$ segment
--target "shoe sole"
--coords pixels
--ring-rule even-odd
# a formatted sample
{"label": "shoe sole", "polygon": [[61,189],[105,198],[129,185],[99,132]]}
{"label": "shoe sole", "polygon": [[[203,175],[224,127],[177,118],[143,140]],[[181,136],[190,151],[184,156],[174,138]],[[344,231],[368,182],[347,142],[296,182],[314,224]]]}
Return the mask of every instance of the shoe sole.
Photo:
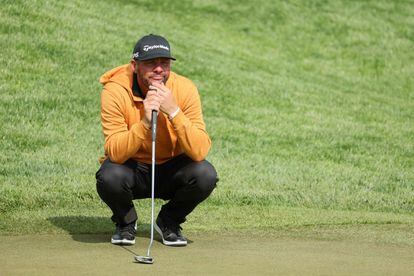
{"label": "shoe sole", "polygon": [[169,246],[177,246],[175,247],[185,246],[187,245],[187,241],[178,241],[174,242],[168,241],[163,238],[163,235],[161,230],[156,223],[155,225],[154,223],[154,228],[159,235],[161,236],[163,244]]}
{"label": "shoe sole", "polygon": [[115,240],[111,238],[111,243],[115,245],[134,245],[135,243],[135,239],[133,240],[121,239],[123,240]]}

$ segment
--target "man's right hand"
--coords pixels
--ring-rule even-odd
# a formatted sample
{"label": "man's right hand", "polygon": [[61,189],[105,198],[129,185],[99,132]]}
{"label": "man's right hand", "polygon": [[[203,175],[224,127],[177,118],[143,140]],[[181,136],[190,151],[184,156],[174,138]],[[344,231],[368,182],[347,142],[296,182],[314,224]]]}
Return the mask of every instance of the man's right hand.
{"label": "man's right hand", "polygon": [[152,110],[157,110],[155,111],[159,112],[161,102],[161,98],[158,94],[156,90],[148,90],[144,102],[143,100],[144,110],[144,116],[142,119],[143,124],[148,128],[151,128],[151,122]]}

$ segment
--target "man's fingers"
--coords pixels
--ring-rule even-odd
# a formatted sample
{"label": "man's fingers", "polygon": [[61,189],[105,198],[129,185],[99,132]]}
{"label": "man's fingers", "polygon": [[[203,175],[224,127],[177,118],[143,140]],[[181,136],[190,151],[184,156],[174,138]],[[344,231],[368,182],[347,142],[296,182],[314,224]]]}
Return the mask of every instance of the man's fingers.
{"label": "man's fingers", "polygon": [[165,91],[161,89],[151,85],[149,87],[150,90],[148,91],[155,91],[155,93],[160,94],[164,93]]}
{"label": "man's fingers", "polygon": [[[149,90],[146,97],[148,99],[157,98],[161,105],[170,95],[168,93],[157,88],[157,90],[153,90]],[[150,88],[151,89],[151,85]]]}
{"label": "man's fingers", "polygon": [[152,85],[149,85],[149,91],[157,91],[158,90],[156,86]]}
{"label": "man's fingers", "polygon": [[159,111],[162,99],[157,93],[157,92],[153,90],[149,90],[144,101],[144,108],[147,110],[155,110]]}
{"label": "man's fingers", "polygon": [[151,86],[161,90],[164,90],[165,86],[164,83],[160,82],[162,83],[158,82],[152,82],[150,86],[151,89]]}
{"label": "man's fingers", "polygon": [[162,93],[166,93],[168,90],[168,89],[163,83],[159,83],[153,82],[149,87],[150,90],[154,90],[158,91]]}
{"label": "man's fingers", "polygon": [[[157,106],[153,110],[161,111],[167,114],[169,114],[173,111],[177,109],[177,104],[176,104],[171,92],[164,84],[152,83],[149,87],[146,97],[145,101],[144,99],[145,110],[149,110],[150,106],[150,102],[155,101]],[[149,103],[145,103],[147,101]]]}
{"label": "man's fingers", "polygon": [[149,99],[144,102],[145,107],[147,107],[160,106],[161,102],[158,98],[153,98],[155,99]]}
{"label": "man's fingers", "polygon": [[146,96],[146,98],[151,97],[157,96],[158,92],[157,93],[157,89],[151,89],[150,87],[150,91],[149,89]]}
{"label": "man's fingers", "polygon": [[160,108],[160,106],[156,105],[152,106],[149,106],[149,108],[152,112],[154,110],[158,112],[159,112]]}

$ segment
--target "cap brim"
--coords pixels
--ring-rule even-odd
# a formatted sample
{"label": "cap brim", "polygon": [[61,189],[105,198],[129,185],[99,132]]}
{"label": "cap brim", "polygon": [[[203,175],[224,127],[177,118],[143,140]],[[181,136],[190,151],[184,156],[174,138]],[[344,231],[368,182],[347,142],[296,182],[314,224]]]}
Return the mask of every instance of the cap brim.
{"label": "cap brim", "polygon": [[147,56],[144,56],[136,58],[136,60],[143,61],[152,59],[161,58],[167,58],[172,60],[176,60],[175,58],[167,54],[163,54],[161,53],[159,54],[155,54]]}

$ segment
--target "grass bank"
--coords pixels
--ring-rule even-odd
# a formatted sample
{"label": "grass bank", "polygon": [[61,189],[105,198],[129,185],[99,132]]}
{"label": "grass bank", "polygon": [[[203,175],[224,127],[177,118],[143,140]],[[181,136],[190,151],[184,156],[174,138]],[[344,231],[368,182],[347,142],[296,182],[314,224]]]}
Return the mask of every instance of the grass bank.
{"label": "grass bank", "polygon": [[[411,224],[414,207],[414,97],[413,88],[414,4],[410,1],[219,1],[178,1],[174,2],[128,1],[3,1],[0,13],[0,121],[0,231],[10,233],[24,222],[33,227],[23,226],[17,232],[52,232],[56,230],[50,218],[62,216],[109,216],[95,192],[94,174],[99,165],[97,160],[102,154],[102,138],[99,115],[99,76],[108,69],[128,62],[135,41],[146,33],[160,33],[170,40],[176,60],[174,70],[194,80],[200,90],[207,127],[213,141],[213,148],[208,158],[217,168],[220,178],[219,186],[212,196],[190,219],[195,229],[249,228],[253,224],[268,230],[277,226],[304,225],[310,223],[294,214],[300,210],[311,210],[311,224],[324,224],[326,216],[332,218],[331,224],[370,222]],[[285,223],[281,223],[285,213],[289,215]],[[145,203],[136,203],[145,210]],[[323,216],[312,214],[321,211]]]}

